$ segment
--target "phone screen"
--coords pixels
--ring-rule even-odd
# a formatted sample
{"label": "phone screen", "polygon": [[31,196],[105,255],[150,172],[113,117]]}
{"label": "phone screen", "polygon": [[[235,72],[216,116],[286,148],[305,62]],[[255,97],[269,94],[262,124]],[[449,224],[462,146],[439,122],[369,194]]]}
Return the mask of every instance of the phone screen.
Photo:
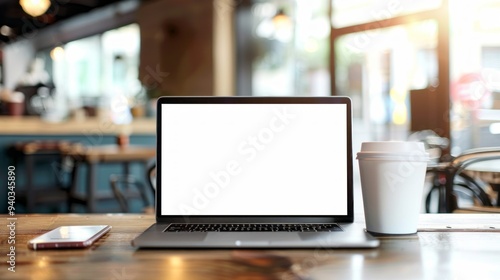
{"label": "phone screen", "polygon": [[91,226],[62,226],[52,230],[33,239],[28,242],[28,247],[34,250],[56,248],[78,248],[87,247],[106,233],[112,228],[108,225],[93,225]]}

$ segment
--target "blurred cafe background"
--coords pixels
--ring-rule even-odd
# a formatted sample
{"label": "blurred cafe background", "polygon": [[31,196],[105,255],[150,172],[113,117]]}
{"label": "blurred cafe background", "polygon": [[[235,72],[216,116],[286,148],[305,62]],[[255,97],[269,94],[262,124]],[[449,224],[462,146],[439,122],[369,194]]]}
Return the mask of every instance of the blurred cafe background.
{"label": "blurred cafe background", "polygon": [[423,139],[428,134],[438,140],[436,158],[459,155],[468,149],[500,146],[500,1],[395,0],[200,0],[0,0],[0,182],[6,182],[8,170],[15,170],[16,182],[15,197],[4,187],[0,197],[0,213],[7,213],[10,205],[18,212],[135,212],[152,211],[154,192],[155,100],[160,96],[323,96],[338,95],[349,96],[353,102],[353,151],[358,152],[361,141]]}

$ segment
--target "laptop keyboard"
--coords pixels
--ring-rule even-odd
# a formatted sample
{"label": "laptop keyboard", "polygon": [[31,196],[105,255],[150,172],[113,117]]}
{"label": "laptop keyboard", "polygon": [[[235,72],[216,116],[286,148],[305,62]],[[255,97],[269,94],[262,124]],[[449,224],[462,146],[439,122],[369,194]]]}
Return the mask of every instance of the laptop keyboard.
{"label": "laptop keyboard", "polygon": [[343,231],[339,225],[335,224],[262,224],[257,224],[170,224],[165,230],[165,232],[328,232]]}

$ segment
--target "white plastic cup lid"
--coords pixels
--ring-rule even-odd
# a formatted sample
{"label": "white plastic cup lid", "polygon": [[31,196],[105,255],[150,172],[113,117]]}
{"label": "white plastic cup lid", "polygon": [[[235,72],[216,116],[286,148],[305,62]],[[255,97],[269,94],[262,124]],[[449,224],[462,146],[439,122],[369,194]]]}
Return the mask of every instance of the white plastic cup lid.
{"label": "white plastic cup lid", "polygon": [[429,154],[425,150],[424,144],[421,142],[388,141],[383,142],[363,142],[361,147],[361,151],[357,155],[357,160],[363,159],[378,160],[394,160],[417,161],[429,161]]}
{"label": "white plastic cup lid", "polygon": [[423,142],[409,141],[381,141],[379,142],[364,142],[362,143],[360,152],[366,152],[389,153],[408,153],[416,151],[420,151],[425,152],[425,148]]}
{"label": "white plastic cup lid", "polygon": [[429,158],[428,153],[423,152],[425,153],[419,152],[417,150],[417,152],[405,154],[375,153],[358,153],[357,155],[357,159],[360,160],[372,160],[370,161],[376,160],[387,161],[385,160],[398,161],[423,162],[425,162],[429,161]]}

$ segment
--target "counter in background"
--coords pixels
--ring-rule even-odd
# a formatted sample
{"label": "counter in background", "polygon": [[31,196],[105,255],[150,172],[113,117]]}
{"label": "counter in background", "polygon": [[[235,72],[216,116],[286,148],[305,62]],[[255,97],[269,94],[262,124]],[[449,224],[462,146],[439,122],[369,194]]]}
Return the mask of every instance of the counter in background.
{"label": "counter in background", "polygon": [[118,125],[111,122],[111,120],[104,120],[96,118],[87,118],[83,120],[71,120],[60,122],[47,122],[38,117],[16,117],[0,116],[0,136],[3,135],[90,135],[98,133],[105,135],[115,135],[119,133],[124,129],[131,132],[132,135],[154,135],[156,132],[156,124],[154,118],[144,118],[134,119],[130,125]]}

